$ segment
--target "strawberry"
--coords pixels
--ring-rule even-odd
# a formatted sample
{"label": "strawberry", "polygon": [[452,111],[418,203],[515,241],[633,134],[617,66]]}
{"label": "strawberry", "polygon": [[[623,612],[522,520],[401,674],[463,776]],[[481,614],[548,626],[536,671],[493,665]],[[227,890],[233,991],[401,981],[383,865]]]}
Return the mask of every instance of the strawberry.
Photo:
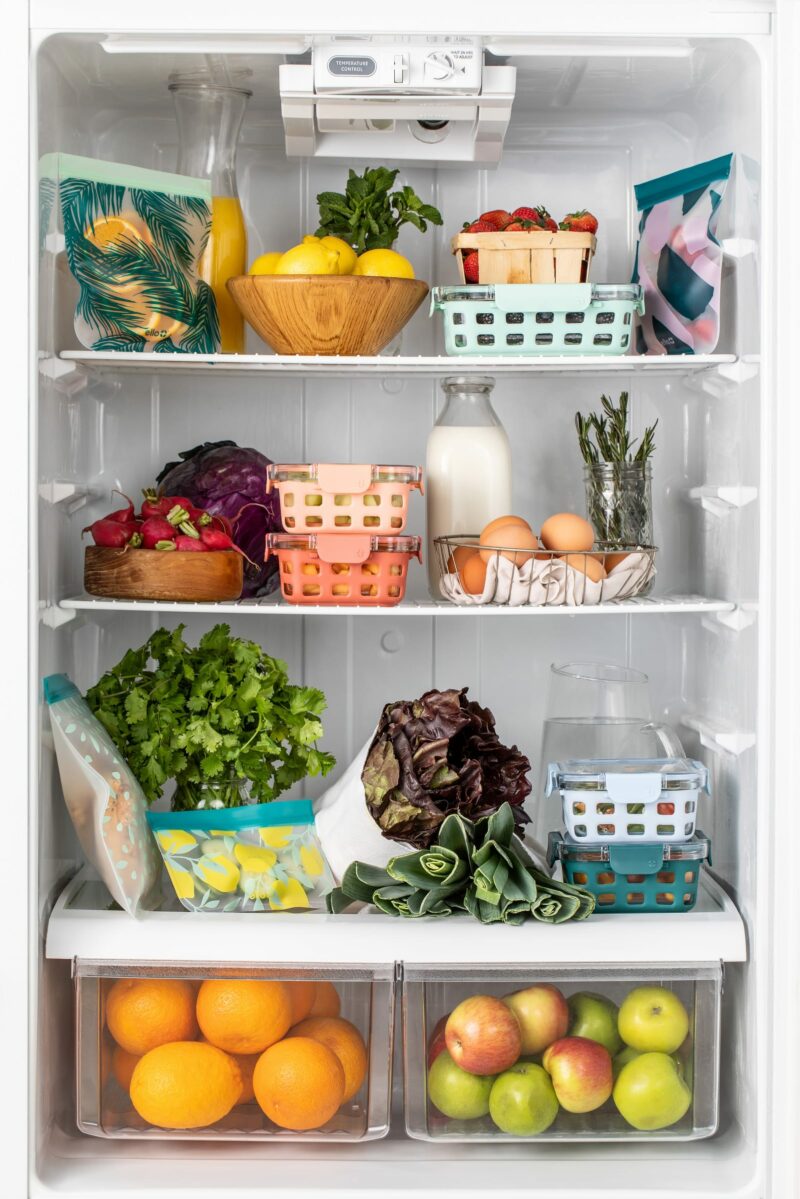
{"label": "strawberry", "polygon": [[541,220],[539,214],[540,210],[528,207],[522,207],[515,209],[512,215],[513,220],[518,221],[523,221],[528,222],[533,225],[541,225]]}
{"label": "strawberry", "polygon": [[497,232],[496,226],[490,222],[481,218],[469,223],[465,223],[463,231],[468,232],[480,233],[487,232]]}
{"label": "strawberry", "polygon": [[479,283],[479,255],[478,251],[474,251],[464,256],[463,261],[463,266],[466,283]]}
{"label": "strawberry", "polygon": [[586,210],[580,210],[566,215],[564,219],[560,222],[559,227],[562,230],[595,234],[598,227],[598,221],[596,217]]}
{"label": "strawberry", "polygon": [[511,221],[511,214],[504,210],[491,210],[491,211],[481,214],[479,220],[489,222],[493,227],[495,231],[503,231]]}
{"label": "strawberry", "polygon": [[530,223],[517,220],[518,221],[513,221],[505,227],[504,232],[525,231],[533,227]]}

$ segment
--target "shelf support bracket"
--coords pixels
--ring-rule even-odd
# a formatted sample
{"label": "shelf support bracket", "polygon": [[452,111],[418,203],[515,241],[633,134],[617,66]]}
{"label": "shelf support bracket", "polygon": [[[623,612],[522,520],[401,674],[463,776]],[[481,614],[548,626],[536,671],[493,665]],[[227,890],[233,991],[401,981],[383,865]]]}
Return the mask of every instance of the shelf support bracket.
{"label": "shelf support bracket", "polygon": [[86,504],[92,496],[92,491],[88,488],[75,483],[58,480],[53,480],[39,485],[38,492],[41,499],[54,506],[62,505],[70,515]]}
{"label": "shelf support bracket", "polygon": [[54,383],[58,391],[68,396],[75,394],[85,389],[87,385],[87,373],[81,364],[51,355],[45,355],[39,359],[38,367],[40,375]]}
{"label": "shelf support bracket", "polygon": [[681,720],[682,725],[697,733],[704,748],[716,753],[724,753],[737,757],[753,747],[756,742],[756,736],[754,732],[734,729],[714,724],[699,717],[691,715],[685,715]]}
{"label": "shelf support bracket", "polygon": [[703,509],[718,517],[722,517],[755,501],[758,495],[758,488],[750,486],[725,486],[706,485],[690,489],[688,495],[690,499],[700,503]]}
{"label": "shelf support bracket", "polygon": [[42,602],[39,611],[40,619],[45,626],[52,629],[56,629],[65,624],[69,623],[77,617],[77,610],[63,608],[58,605],[48,605]]}
{"label": "shelf support bracket", "polygon": [[732,610],[711,613],[701,619],[703,626],[713,632],[719,632],[721,628],[735,633],[739,633],[755,624],[757,613],[757,606],[753,604],[736,605]]}

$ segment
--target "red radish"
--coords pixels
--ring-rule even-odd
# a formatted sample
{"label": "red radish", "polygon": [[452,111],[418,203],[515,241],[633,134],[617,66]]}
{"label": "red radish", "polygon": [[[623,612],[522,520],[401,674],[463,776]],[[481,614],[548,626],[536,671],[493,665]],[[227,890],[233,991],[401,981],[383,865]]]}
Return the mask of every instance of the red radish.
{"label": "red radish", "polygon": [[209,550],[218,551],[226,551],[230,550],[239,554],[252,566],[256,565],[249,558],[233,541],[229,535],[221,530],[206,527],[201,529],[200,534],[201,541]]}
{"label": "red radish", "polygon": [[142,544],[144,548],[149,549],[154,548],[157,542],[174,540],[176,532],[175,528],[163,517],[153,516],[145,520],[141,527]]}
{"label": "red radish", "polygon": [[136,526],[131,522],[123,524],[118,521],[107,518],[101,518],[82,531],[91,532],[95,545],[107,548],[122,548],[126,546],[137,531]]}
{"label": "red radish", "polygon": [[127,501],[127,507],[122,509],[117,510],[107,515],[104,519],[118,522],[124,524],[131,523],[134,519],[134,505],[132,500],[126,495],[117,489],[113,489],[112,494],[118,494]]}
{"label": "red radish", "polygon": [[209,548],[202,540],[191,537],[184,534],[179,534],[175,539],[174,543],[176,549],[180,551],[203,552],[209,552]]}
{"label": "red radish", "polygon": [[220,528],[230,536],[232,535],[233,529],[231,521],[226,517],[220,514],[213,514],[211,517],[211,523],[218,522]]}
{"label": "red radish", "polygon": [[141,513],[144,520],[154,517],[164,517],[171,506],[171,503],[159,497],[155,491],[151,489],[143,489],[144,500],[141,507]]}

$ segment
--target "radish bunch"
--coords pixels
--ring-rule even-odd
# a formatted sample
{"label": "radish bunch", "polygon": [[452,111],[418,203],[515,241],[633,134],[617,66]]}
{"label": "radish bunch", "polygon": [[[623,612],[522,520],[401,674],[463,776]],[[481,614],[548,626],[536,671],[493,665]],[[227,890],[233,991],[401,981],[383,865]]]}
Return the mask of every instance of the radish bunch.
{"label": "radish bunch", "polygon": [[95,545],[103,548],[136,549],[142,548],[164,552],[197,552],[234,551],[246,557],[232,539],[233,527],[228,519],[196,507],[189,499],[183,496],[159,496],[154,489],[144,489],[140,513],[135,513],[134,502],[122,493],[115,490],[128,505],[98,519],[81,531],[91,533]]}

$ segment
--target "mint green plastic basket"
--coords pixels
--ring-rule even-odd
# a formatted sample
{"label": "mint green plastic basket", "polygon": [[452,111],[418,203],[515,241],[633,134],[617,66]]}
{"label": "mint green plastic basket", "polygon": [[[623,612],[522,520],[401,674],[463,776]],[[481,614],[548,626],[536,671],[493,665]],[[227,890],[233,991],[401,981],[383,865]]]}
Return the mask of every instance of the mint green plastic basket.
{"label": "mint green plastic basket", "polygon": [[690,841],[680,844],[656,842],[634,844],[594,843],[577,842],[556,832],[549,833],[548,860],[551,865],[560,860],[565,881],[584,887],[597,897],[597,912],[657,913],[690,911],[696,903],[701,868],[704,861],[711,862],[709,839],[699,830]]}
{"label": "mint green plastic basket", "polygon": [[627,353],[631,348],[635,314],[644,315],[643,289],[637,284],[618,285],[583,283],[579,284],[532,284],[450,285],[432,289],[430,315],[439,310],[443,316],[446,354],[456,356],[485,355],[618,355]]}

